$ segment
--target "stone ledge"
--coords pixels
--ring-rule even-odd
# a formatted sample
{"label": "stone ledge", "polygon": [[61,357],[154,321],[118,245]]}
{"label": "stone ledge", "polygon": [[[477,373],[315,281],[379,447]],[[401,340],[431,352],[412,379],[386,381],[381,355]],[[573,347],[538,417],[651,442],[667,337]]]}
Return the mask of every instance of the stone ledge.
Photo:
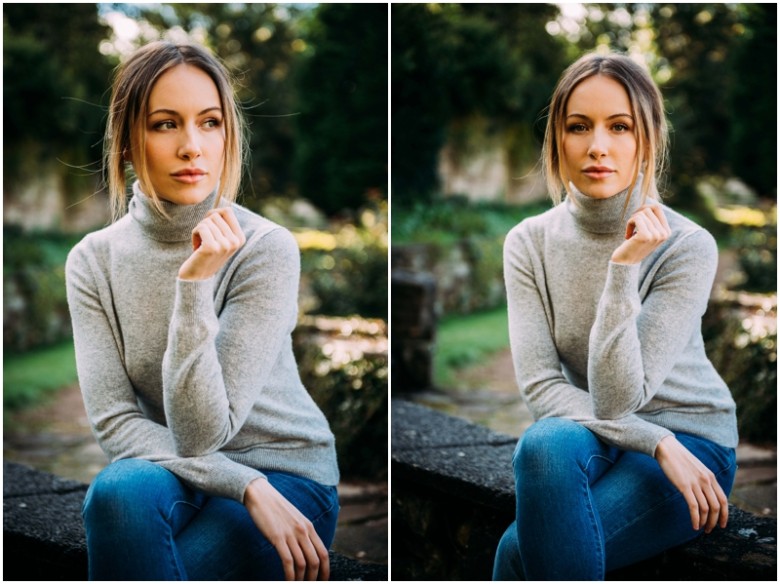
{"label": "stone ledge", "polygon": [[[514,516],[514,484],[510,463],[517,439],[409,402],[392,400],[392,482],[393,552],[391,560],[394,577],[398,579],[441,580],[490,580],[493,557],[499,538]],[[642,563],[608,574],[608,580],[777,580],[776,519],[761,518],[731,506],[729,526]]]}
{"label": "stone ledge", "polygon": [[[88,485],[68,480],[18,464],[3,461],[3,580],[87,580],[87,554],[84,529],[81,517],[81,508]],[[388,577],[388,566],[358,562],[331,551],[331,579],[343,581],[386,581]]]}

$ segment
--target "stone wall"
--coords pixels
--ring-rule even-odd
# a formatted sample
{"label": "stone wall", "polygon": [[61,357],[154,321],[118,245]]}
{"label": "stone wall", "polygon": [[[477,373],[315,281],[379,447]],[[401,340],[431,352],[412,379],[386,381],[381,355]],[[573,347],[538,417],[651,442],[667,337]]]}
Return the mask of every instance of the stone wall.
{"label": "stone wall", "polygon": [[[409,402],[392,400],[392,468],[391,515],[393,520],[391,567],[394,580],[490,580],[493,560],[499,538],[514,518],[515,502],[511,461],[516,439]],[[731,507],[728,527],[646,561],[606,575],[610,580],[777,580],[776,519],[762,518]]]}

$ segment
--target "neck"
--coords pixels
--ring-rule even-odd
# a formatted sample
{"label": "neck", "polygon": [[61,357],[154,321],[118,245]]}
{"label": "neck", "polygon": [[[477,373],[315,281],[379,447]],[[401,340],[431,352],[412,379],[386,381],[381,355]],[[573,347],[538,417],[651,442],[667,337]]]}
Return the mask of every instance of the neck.
{"label": "neck", "polygon": [[201,202],[193,205],[178,205],[164,200],[160,200],[161,205],[164,215],[160,213],[149,196],[141,190],[139,182],[134,182],[133,187],[133,194],[128,211],[133,218],[150,237],[160,242],[178,242],[190,240],[192,231],[209,210],[213,208],[216,200],[216,190]]}
{"label": "neck", "polygon": [[593,198],[582,193],[570,182],[570,194],[566,200],[567,208],[578,226],[588,232],[605,234],[623,232],[628,219],[642,204],[641,186],[642,176],[640,175],[632,192],[629,194],[629,187],[610,197],[604,198]]}

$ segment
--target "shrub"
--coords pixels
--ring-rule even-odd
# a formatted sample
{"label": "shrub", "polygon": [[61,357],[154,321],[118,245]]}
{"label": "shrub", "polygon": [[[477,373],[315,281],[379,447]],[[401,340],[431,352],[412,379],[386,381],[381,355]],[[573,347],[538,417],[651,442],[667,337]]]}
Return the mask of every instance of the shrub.
{"label": "shrub", "polygon": [[335,437],[341,473],[368,478],[385,478],[387,473],[388,373],[387,331],[384,321],[349,318],[303,317],[294,335],[294,346],[304,384],[328,419]]}
{"label": "shrub", "polygon": [[738,425],[741,438],[750,441],[772,443],[776,442],[777,430],[777,294],[764,295],[730,292],[712,299],[703,323],[703,331],[707,353],[714,365],[729,387],[737,404]]}
{"label": "shrub", "polygon": [[776,290],[777,276],[777,236],[776,225],[769,224],[764,226],[751,229],[744,228],[739,230],[737,237],[737,249],[740,265],[745,274],[745,280],[740,287],[745,290],[755,292],[768,292]]}
{"label": "shrub", "polygon": [[365,317],[387,319],[387,203],[381,203],[375,207],[363,209],[359,214],[357,224],[343,224],[332,232],[310,230],[297,232],[296,236],[302,251],[302,281],[311,291],[315,298],[311,306],[305,307],[306,313],[336,316],[359,315]]}
{"label": "shrub", "polygon": [[65,285],[64,263],[68,252],[79,238],[55,233],[24,233],[19,227],[5,227],[3,236],[4,246],[4,259],[3,282],[4,349],[13,353],[53,344],[68,339],[71,332]]}

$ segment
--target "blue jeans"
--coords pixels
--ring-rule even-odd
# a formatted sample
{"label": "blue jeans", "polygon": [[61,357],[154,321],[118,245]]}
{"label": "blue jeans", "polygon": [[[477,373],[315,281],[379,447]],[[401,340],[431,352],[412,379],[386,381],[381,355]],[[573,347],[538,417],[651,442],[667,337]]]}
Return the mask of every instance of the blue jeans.
{"label": "blue jeans", "polygon": [[[496,554],[493,576],[494,580],[603,580],[606,572],[655,556],[663,551],[693,539],[702,532],[693,529],[687,504],[682,495],[665,476],[655,459],[645,454],[622,450],[606,445],[584,426],[570,420],[551,418],[541,420],[530,427],[518,443],[513,460],[516,485],[516,518],[503,535]],[[713,473],[726,494],[730,493],[736,470],[735,451],[699,437],[678,433],[675,437]]]}
{"label": "blue jeans", "polygon": [[[284,572],[276,550],[255,525],[249,513],[241,503],[230,499],[209,496],[185,486],[173,473],[154,463],[128,458],[109,465],[93,481],[87,493],[82,512],[86,529],[90,580],[284,580]],[[269,482],[291,503],[311,521],[325,546],[329,548],[334,536],[339,508],[336,488],[286,473],[265,472]]]}

